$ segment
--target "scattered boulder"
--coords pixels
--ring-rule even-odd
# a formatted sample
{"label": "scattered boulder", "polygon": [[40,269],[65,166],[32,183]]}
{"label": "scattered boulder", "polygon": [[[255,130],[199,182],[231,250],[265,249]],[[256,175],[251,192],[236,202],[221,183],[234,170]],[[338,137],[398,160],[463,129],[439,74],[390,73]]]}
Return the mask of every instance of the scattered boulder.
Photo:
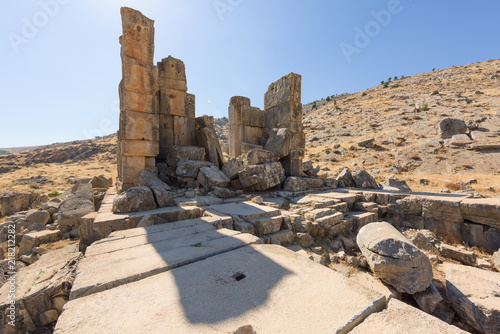
{"label": "scattered boulder", "polygon": [[442,138],[451,138],[455,135],[468,133],[467,132],[468,128],[467,127],[466,122],[460,119],[446,118],[439,123],[439,136]]}
{"label": "scattered boulder", "polygon": [[433,277],[431,264],[427,256],[414,245],[395,228],[391,224],[384,222],[377,223],[371,223],[362,227],[357,236],[357,243],[361,251],[367,260],[370,267],[377,277],[400,292],[405,292],[411,294],[428,289]]}
{"label": "scattered boulder", "polygon": [[475,329],[483,333],[500,333],[500,273],[493,272],[471,267],[459,265],[448,265],[446,272],[446,295],[449,301],[459,316]]}
{"label": "scattered boulder", "polygon": [[278,160],[272,152],[261,149],[255,149],[248,151],[244,158],[245,164],[245,166],[256,165],[257,165],[276,162]]}
{"label": "scattered boulder", "polygon": [[373,147],[373,146],[375,139],[373,138],[369,138],[358,142],[357,145],[361,147],[369,148]]}
{"label": "scattered boulder", "polygon": [[212,190],[213,187],[219,187],[224,188],[228,186],[230,179],[221,171],[215,166],[209,167],[201,167],[197,178],[201,185],[208,191]]}
{"label": "scattered boulder", "polygon": [[141,187],[134,187],[130,188],[123,193],[116,197],[113,203],[113,213],[120,213],[137,212],[151,210],[157,208],[157,207],[153,193],[150,188],[143,186]]}
{"label": "scattered boulder", "polygon": [[95,211],[93,199],[92,185],[89,183],[77,183],[71,190],[72,193],[64,200],[62,202],[59,207],[57,218],[59,225],[73,226],[77,226],[80,218],[89,213]]}
{"label": "scattered boulder", "polygon": [[224,161],[223,153],[216,133],[214,127],[214,120],[213,116],[204,115],[196,118],[196,132],[195,136],[197,145],[205,149],[206,155],[207,153],[207,158],[211,163],[220,168],[223,165]]}
{"label": "scattered boulder", "polygon": [[378,189],[379,187],[377,183],[373,177],[366,171],[361,169],[357,169],[352,173],[352,177],[355,183],[356,187],[366,189]]}
{"label": "scattered boulder", "polygon": [[213,186],[213,196],[220,198],[229,198],[233,197],[233,194],[231,190],[226,188],[223,188],[215,186],[214,188]]}
{"label": "scattered boulder", "polygon": [[28,226],[32,225],[33,224],[39,224],[44,225],[48,223],[50,219],[50,215],[47,211],[41,210],[30,210],[27,214],[25,219]]}
{"label": "scattered boulder", "polygon": [[426,312],[430,314],[434,312],[436,308],[443,300],[443,298],[437,289],[433,282],[426,290],[419,292],[415,293],[413,296],[415,300],[421,309]]}
{"label": "scattered boulder", "polygon": [[470,251],[446,244],[441,244],[439,248],[440,252],[443,257],[449,258],[460,262],[466,265],[475,266],[476,262],[476,257],[474,253]]}
{"label": "scattered boulder", "polygon": [[350,171],[348,168],[344,168],[340,173],[337,179],[340,181],[338,182],[342,181],[345,187],[356,187],[356,184]]}
{"label": "scattered boulder", "polygon": [[500,250],[494,252],[492,258],[493,264],[495,268],[499,271],[500,271]]}
{"label": "scattered boulder", "polygon": [[406,181],[402,181],[398,180],[394,174],[391,174],[385,181],[381,183],[382,186],[384,190],[395,190],[408,193],[412,192],[411,188],[407,185]]}
{"label": "scattered boulder", "polygon": [[161,180],[158,177],[155,173],[148,171],[142,171],[136,178],[134,181],[134,187],[148,187],[152,190],[157,207],[164,207],[176,205],[173,199],[173,196],[170,192],[171,188],[165,183]]}
{"label": "scattered boulder", "polygon": [[112,179],[106,177],[102,175],[98,176],[94,176],[90,181],[91,186],[92,184],[92,188],[109,188],[112,184]]}
{"label": "scattered boulder", "polygon": [[283,186],[284,190],[289,191],[297,192],[302,191],[304,191],[308,189],[308,183],[303,179],[299,177],[288,177],[285,181],[284,185]]}
{"label": "scattered boulder", "polygon": [[43,230],[45,231],[31,232],[27,233],[23,235],[21,242],[19,246],[19,255],[25,255],[31,252],[33,248],[38,246],[42,244],[54,242],[59,240],[63,237],[60,230],[49,231],[51,230]]}
{"label": "scattered boulder", "polygon": [[205,157],[205,150],[203,147],[189,146],[175,146],[170,148],[167,156],[167,164],[174,167],[177,167],[178,163],[182,161],[186,161],[190,160],[197,161],[203,161]]}

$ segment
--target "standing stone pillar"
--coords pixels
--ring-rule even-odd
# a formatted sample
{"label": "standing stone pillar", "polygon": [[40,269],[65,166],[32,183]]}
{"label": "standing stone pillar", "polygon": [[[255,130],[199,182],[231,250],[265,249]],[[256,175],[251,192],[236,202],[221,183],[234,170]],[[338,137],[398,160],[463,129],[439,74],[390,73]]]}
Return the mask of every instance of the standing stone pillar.
{"label": "standing stone pillar", "polygon": [[302,118],[301,87],[301,76],[297,74],[291,73],[270,85],[264,97],[264,109],[266,112],[266,128],[270,129],[277,128],[283,128],[288,129],[291,136],[290,147],[290,153],[279,161],[283,164],[287,176],[298,176],[303,174],[303,168],[302,163],[305,152],[305,136],[303,131]]}
{"label": "standing stone pillar", "polygon": [[184,63],[180,60],[169,56],[157,64],[158,69],[159,83],[158,99],[159,103],[159,130],[160,142],[159,147],[160,153],[158,157],[161,160],[166,159],[169,149],[174,146],[192,146],[196,145],[195,138],[195,96],[187,93],[187,84]]}
{"label": "standing stone pillar", "polygon": [[158,137],[159,120],[157,111],[155,98],[157,89],[157,70],[153,63],[154,51],[154,21],[146,17],[139,12],[130,8],[122,7],[121,11],[123,34],[120,38],[122,67],[122,80],[119,85],[120,103],[120,127],[118,139],[118,179],[120,188],[125,189],[131,187],[136,176],[143,170],[156,170],[155,159],[159,152]]}
{"label": "standing stone pillar", "polygon": [[228,109],[229,127],[229,157],[237,157],[243,153],[243,144],[246,140],[245,135],[245,125],[243,121],[243,116],[245,112],[249,111],[251,106],[251,102],[249,98],[239,96],[235,96],[230,99],[230,104]]}

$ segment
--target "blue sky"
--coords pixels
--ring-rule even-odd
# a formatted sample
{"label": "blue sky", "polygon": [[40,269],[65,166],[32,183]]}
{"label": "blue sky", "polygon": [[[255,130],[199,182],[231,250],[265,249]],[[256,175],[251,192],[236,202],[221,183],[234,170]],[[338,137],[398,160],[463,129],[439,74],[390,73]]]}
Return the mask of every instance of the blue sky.
{"label": "blue sky", "polygon": [[120,50],[118,39],[121,34],[120,7],[127,6],[137,9],[155,21],[156,35],[155,62],[171,55],[185,61],[189,92],[195,94],[197,115],[208,114],[217,117],[226,116],[230,96],[241,95],[250,97],[254,106],[262,107],[264,94],[270,83],[291,72],[302,74],[302,103],[335,94],[360,91],[378,84],[389,77],[416,74],[447,67],[500,58],[499,21],[500,1],[476,1],[386,0],[382,1],[284,0],[84,0],[0,0],[0,147],[30,146],[90,138],[115,132],[118,128],[118,84],[121,79]]}

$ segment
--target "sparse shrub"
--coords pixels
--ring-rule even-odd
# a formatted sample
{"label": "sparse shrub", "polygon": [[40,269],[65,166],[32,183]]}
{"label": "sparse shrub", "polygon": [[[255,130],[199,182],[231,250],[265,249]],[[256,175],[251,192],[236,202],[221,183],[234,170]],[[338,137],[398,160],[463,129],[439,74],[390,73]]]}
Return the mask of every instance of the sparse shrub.
{"label": "sparse shrub", "polygon": [[451,191],[458,191],[466,189],[466,187],[460,184],[452,183],[454,182],[450,182],[445,184],[445,188],[449,189]]}
{"label": "sparse shrub", "polygon": [[436,69],[434,68],[432,69],[433,73]]}
{"label": "sparse shrub", "polygon": [[389,86],[389,82],[390,81],[386,82],[383,84],[383,88],[387,88]]}
{"label": "sparse shrub", "polygon": [[396,76],[395,75],[394,80],[398,80],[398,77]]}
{"label": "sparse shrub", "polygon": [[388,79],[388,82],[391,82],[392,80],[392,78],[390,76]]}
{"label": "sparse shrub", "polygon": [[364,92],[360,95],[362,96],[366,96],[367,94],[368,93]]}
{"label": "sparse shrub", "polygon": [[399,84],[395,83],[397,84],[395,84],[392,86],[391,87],[391,88],[395,88],[399,87]]}
{"label": "sparse shrub", "polygon": [[336,109],[334,110],[339,110],[340,108],[336,103],[334,107]]}
{"label": "sparse shrub", "polygon": [[330,96],[329,95],[326,99],[327,102],[330,102],[331,100]]}
{"label": "sparse shrub", "polygon": [[385,83],[385,81],[381,81],[381,85],[384,85]]}
{"label": "sparse shrub", "polygon": [[401,79],[404,79],[406,77],[403,75],[402,74]]}
{"label": "sparse shrub", "polygon": [[426,101],[424,104],[423,102],[420,108],[420,111],[428,111],[429,109],[428,103]]}
{"label": "sparse shrub", "polygon": [[57,191],[53,191],[47,195],[50,197],[56,197],[61,195],[61,193]]}
{"label": "sparse shrub", "polygon": [[317,105],[316,102],[313,102],[312,106],[312,110],[317,109]]}

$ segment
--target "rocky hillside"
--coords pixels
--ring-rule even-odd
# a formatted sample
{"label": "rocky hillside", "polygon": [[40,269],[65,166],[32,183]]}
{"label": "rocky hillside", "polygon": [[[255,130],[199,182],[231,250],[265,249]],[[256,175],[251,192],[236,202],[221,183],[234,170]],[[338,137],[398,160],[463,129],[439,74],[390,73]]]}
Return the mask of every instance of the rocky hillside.
{"label": "rocky hillside", "polygon": [[[413,188],[439,190],[449,183],[464,182],[470,179],[477,179],[479,190],[491,196],[500,190],[500,59],[445,69],[404,78],[391,78],[380,85],[359,93],[331,97],[304,106],[304,122],[307,145],[307,155],[313,162],[328,166],[335,171],[343,166],[349,167],[359,166],[383,177],[394,172],[400,178],[408,180]],[[464,120],[466,125],[463,131],[467,135],[453,140],[441,138],[439,134],[439,123],[446,118],[456,118]]]}
{"label": "rocky hillside", "polygon": [[116,147],[117,135],[113,134],[105,137],[88,140],[76,141],[65,143],[59,143],[38,147],[33,150],[12,154],[0,156],[0,192],[7,191],[14,191],[37,190],[37,192],[48,192],[65,190],[78,179],[101,174],[113,178],[116,174]]}

